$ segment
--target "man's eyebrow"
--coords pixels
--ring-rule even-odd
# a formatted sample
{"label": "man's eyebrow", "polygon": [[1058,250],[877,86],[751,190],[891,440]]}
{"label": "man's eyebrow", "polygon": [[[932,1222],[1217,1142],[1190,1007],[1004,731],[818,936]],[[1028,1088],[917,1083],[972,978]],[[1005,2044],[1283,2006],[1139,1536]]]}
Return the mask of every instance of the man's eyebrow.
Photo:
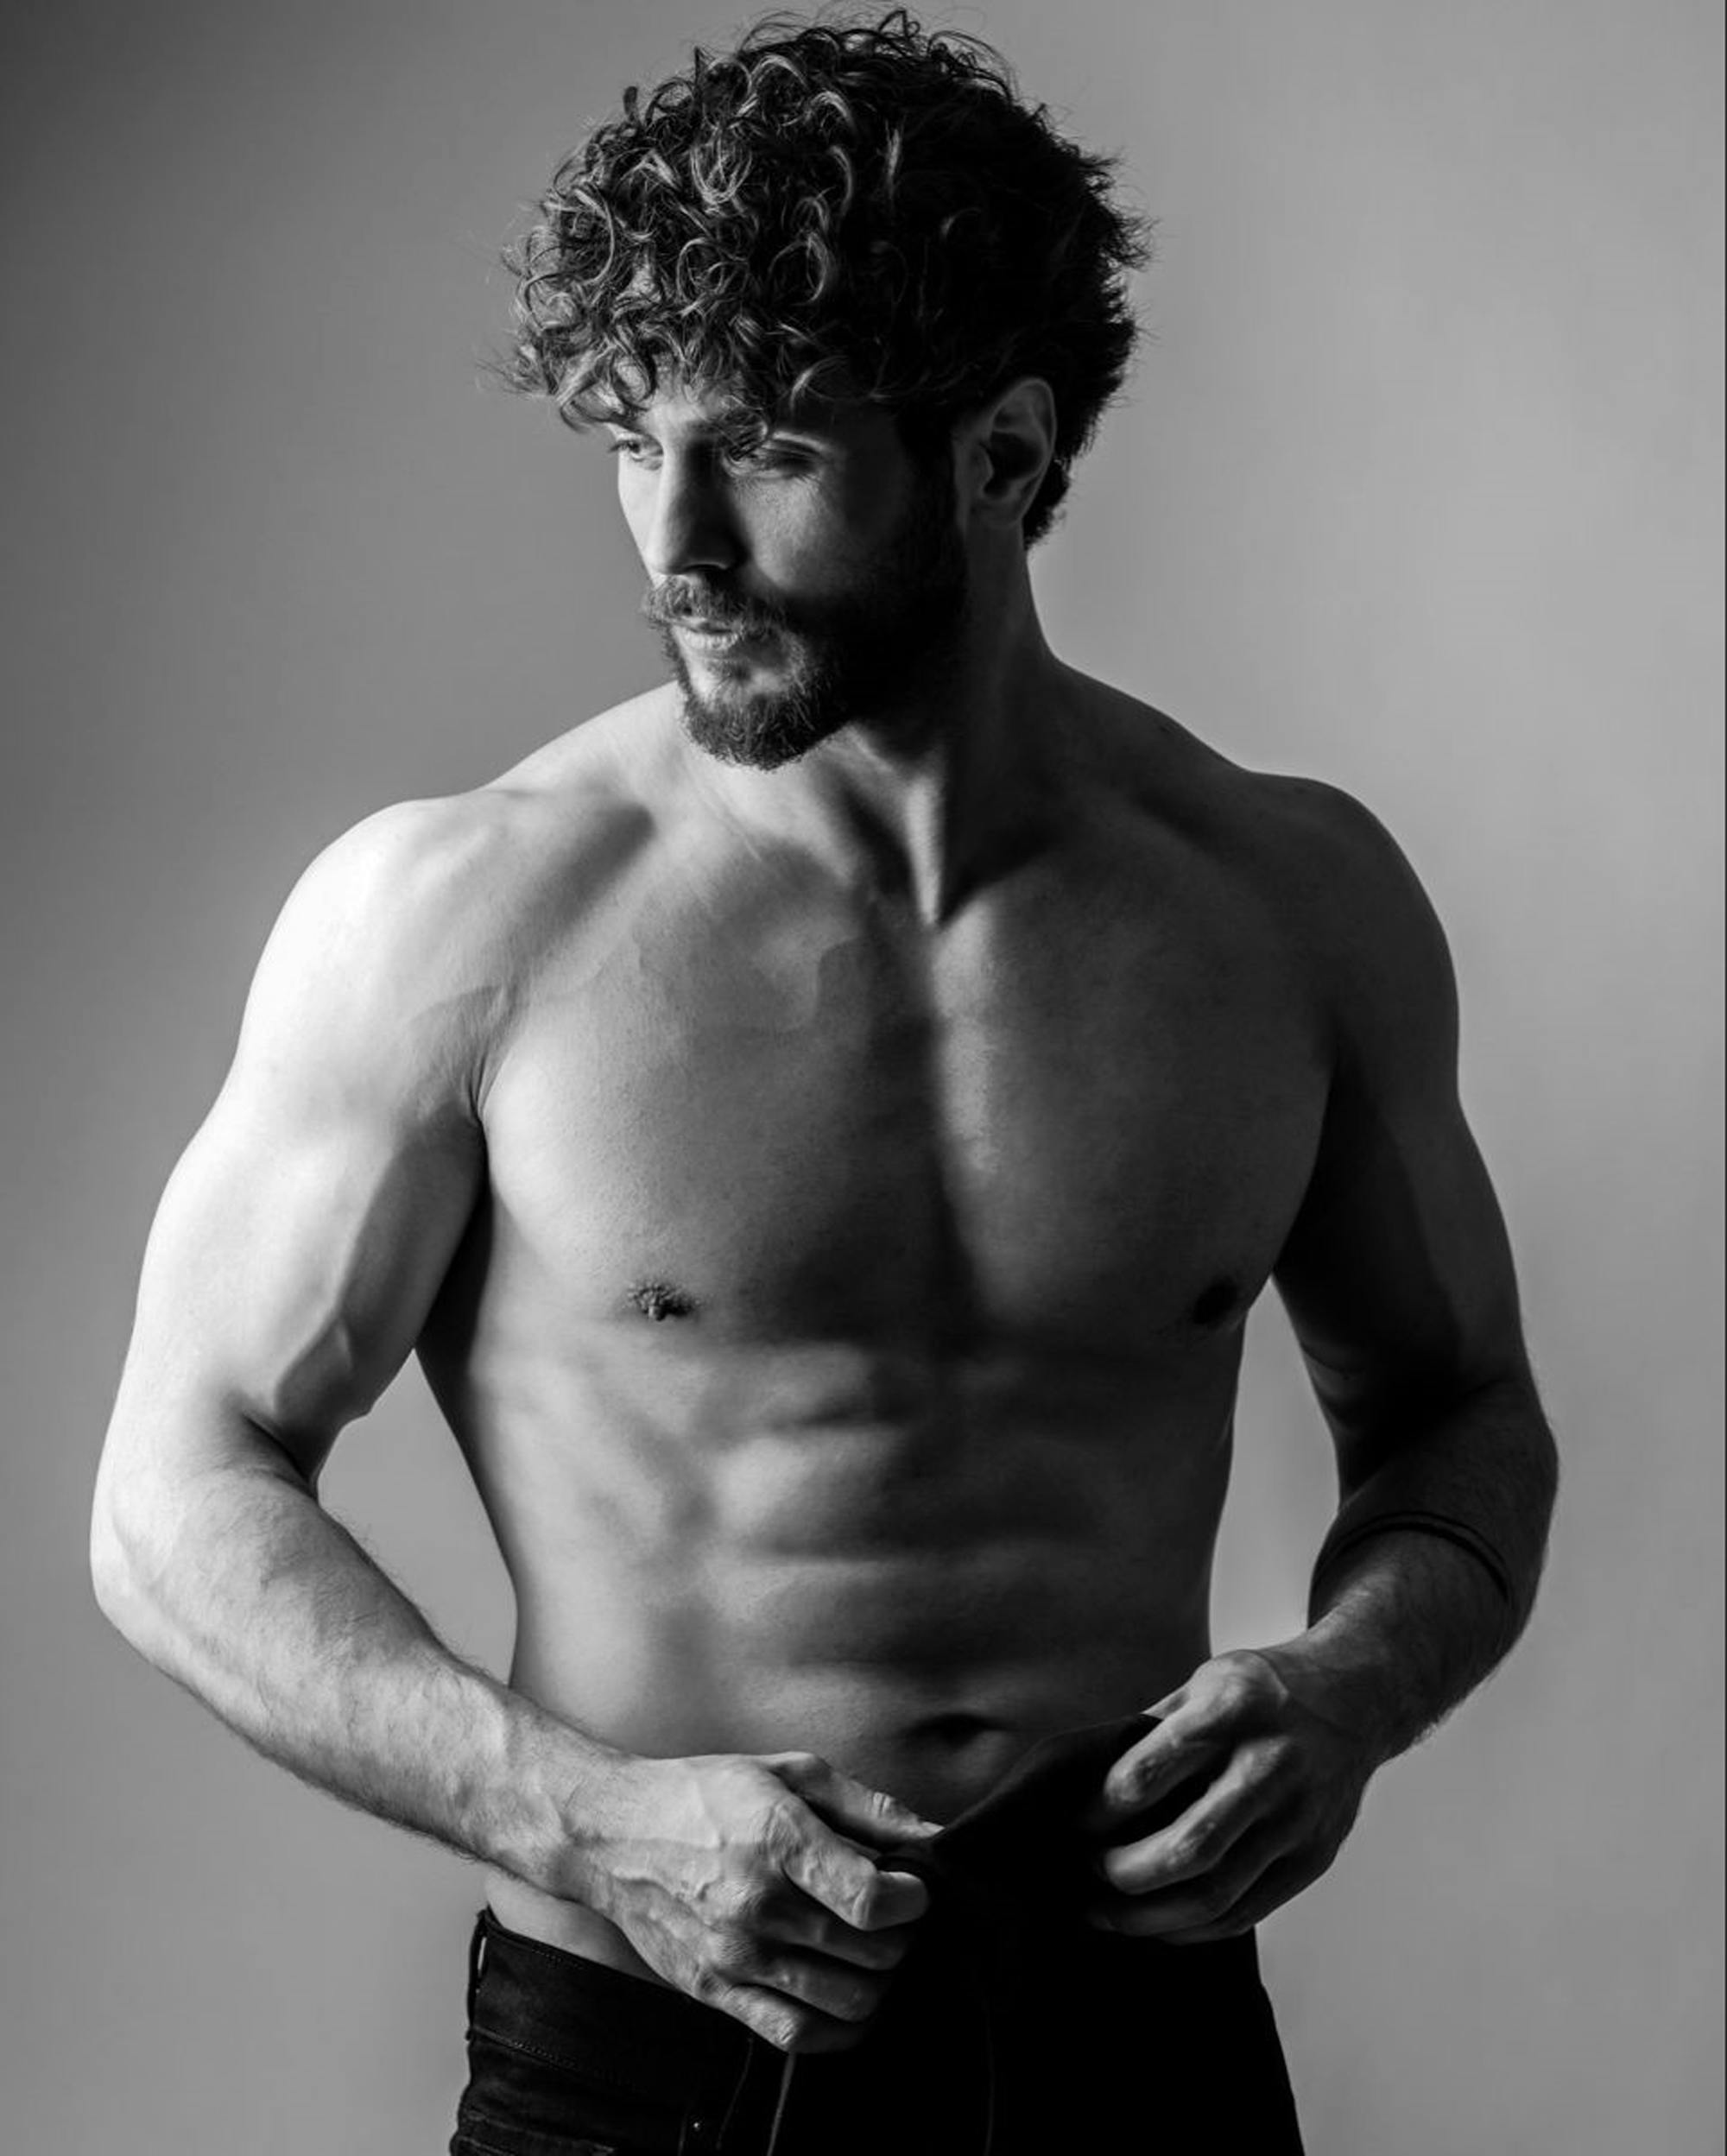
{"label": "man's eyebrow", "polygon": [[[792,438],[814,447],[823,446],[829,439],[816,421],[788,414],[765,418],[742,406],[735,412],[720,412],[693,426],[689,431],[693,439],[725,444]],[[640,410],[615,408],[598,409],[592,414],[596,422],[653,440],[656,439]]]}

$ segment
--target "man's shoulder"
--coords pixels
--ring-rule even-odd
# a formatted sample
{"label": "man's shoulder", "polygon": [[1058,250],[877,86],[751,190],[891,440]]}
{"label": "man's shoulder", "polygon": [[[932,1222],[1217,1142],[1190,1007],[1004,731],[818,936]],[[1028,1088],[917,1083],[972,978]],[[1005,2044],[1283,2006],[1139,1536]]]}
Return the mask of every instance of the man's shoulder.
{"label": "man's shoulder", "polygon": [[647,764],[661,731],[662,698],[652,692],[608,711],[541,746],[503,773],[464,793],[399,800],[365,816],[322,850],[307,870],[301,890],[319,912],[356,920],[375,938],[422,943],[451,957],[520,936],[573,874],[615,849],[618,838],[652,821],[655,781]]}
{"label": "man's shoulder", "polygon": [[651,782],[618,748],[633,707],[626,705],[571,730],[487,782],[459,793],[399,800],[364,816],[321,850],[303,873],[282,908],[261,962],[249,1009],[359,1037],[418,1043],[434,1057],[459,1043],[468,1055],[484,1052],[531,982],[546,952],[655,828]]}
{"label": "man's shoulder", "polygon": [[1450,976],[1443,934],[1423,887],[1401,846],[1372,808],[1344,787],[1313,777],[1260,769],[1236,762],[1163,711],[1113,692],[1110,737],[1130,795],[1164,836],[1173,836],[1222,876],[1260,915],[1277,921],[1287,944],[1325,976],[1325,984],[1339,997],[1385,1008],[1400,1003],[1408,993],[1443,995]]}
{"label": "man's shoulder", "polygon": [[1280,896],[1364,895],[1409,874],[1407,862],[1383,825],[1359,800],[1338,786],[1309,777],[1263,770],[1237,762],[1166,711],[1117,689],[1104,691],[1093,706],[1110,787],[1129,796],[1207,850],[1226,855],[1278,883]]}
{"label": "man's shoulder", "polygon": [[1368,1063],[1401,1065],[1411,1059],[1438,1068],[1456,1034],[1456,985],[1445,933],[1423,885],[1401,845],[1378,816],[1355,795],[1329,782],[1286,775],[1244,773],[1243,798],[1253,802],[1254,859],[1262,889],[1330,1013],[1339,1045]]}
{"label": "man's shoulder", "polygon": [[1261,852],[1278,895],[1345,919],[1363,906],[1378,907],[1417,887],[1408,858],[1383,822],[1362,800],[1337,784],[1306,776],[1235,767],[1237,796],[1244,828]]}

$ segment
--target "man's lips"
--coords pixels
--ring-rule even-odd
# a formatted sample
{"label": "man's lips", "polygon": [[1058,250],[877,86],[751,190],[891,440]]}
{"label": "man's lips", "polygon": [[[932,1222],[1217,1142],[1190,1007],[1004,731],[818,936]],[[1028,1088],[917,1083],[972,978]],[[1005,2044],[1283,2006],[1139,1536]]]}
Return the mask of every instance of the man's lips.
{"label": "man's lips", "polygon": [[736,621],[715,621],[675,616],[669,623],[672,628],[700,642],[714,644],[729,644],[758,640],[767,632],[765,624]]}

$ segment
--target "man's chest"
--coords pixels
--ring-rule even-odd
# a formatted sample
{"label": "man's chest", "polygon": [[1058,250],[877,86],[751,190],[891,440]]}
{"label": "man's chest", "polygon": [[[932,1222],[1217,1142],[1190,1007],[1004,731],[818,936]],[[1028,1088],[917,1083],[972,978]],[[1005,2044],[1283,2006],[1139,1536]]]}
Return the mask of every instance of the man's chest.
{"label": "man's chest", "polygon": [[496,1240],[585,1314],[691,1306],[743,1336],[775,1337],[916,1325],[1087,1343],[1229,1318],[1257,1293],[1299,1205],[1323,1117],[1325,1074],[1312,996],[1274,918],[1220,886],[1165,903],[1142,881],[1028,879],[974,904],[937,935],[915,933],[880,909],[808,891],[669,895],[542,973],[487,1102]]}

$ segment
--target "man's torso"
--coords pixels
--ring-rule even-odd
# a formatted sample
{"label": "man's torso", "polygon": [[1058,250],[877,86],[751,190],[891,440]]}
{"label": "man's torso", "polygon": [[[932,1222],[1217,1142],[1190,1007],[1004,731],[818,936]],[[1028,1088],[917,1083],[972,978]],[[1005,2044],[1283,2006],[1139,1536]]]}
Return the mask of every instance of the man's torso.
{"label": "man's torso", "polygon": [[[518,1596],[515,1685],[605,1742],[645,1755],[807,1749],[939,1819],[976,1798],[1039,1735],[1145,1707],[1205,1656],[1210,1564],[1226,1481],[1243,1325],[1298,1211],[1320,1135],[1329,1075],[1326,1010],[1280,828],[1281,782],[1246,775],[1126,698],[1096,691],[1094,753],[1077,757],[1038,846],[935,928],[863,856],[737,822],[696,776],[664,697],[646,699],[565,738],[502,783],[512,830],[497,906],[512,977],[480,1086],[485,1187],[421,1343],[422,1361],[473,1470]],[[642,1972],[629,1946],[597,1917],[498,1875],[492,1904],[508,1925]]]}

